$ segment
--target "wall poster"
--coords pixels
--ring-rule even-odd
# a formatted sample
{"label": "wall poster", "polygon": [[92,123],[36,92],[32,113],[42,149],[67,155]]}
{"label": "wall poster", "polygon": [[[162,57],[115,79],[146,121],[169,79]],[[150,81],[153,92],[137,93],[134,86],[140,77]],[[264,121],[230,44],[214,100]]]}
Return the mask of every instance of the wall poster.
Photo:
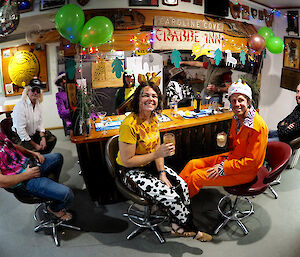
{"label": "wall poster", "polygon": [[[103,59],[97,63],[95,62],[92,63],[92,84],[93,88],[115,87],[122,87],[123,85],[123,78],[122,76],[118,79],[114,73],[112,73],[112,65],[113,61],[109,61]],[[123,66],[124,68],[124,63]]]}
{"label": "wall poster", "polygon": [[23,91],[24,86],[28,85],[31,79],[35,76],[39,78],[42,82],[46,83],[46,89],[43,91],[49,91],[47,71],[47,67],[46,46],[37,47],[33,44],[29,45],[28,44],[15,47],[1,49],[2,67],[3,82],[4,88],[5,96],[12,96],[21,95]]}
{"label": "wall poster", "polygon": [[284,52],[283,67],[288,68],[299,70],[300,70],[300,63],[299,59],[300,55],[300,38],[292,37],[284,37],[284,43],[285,47]]}

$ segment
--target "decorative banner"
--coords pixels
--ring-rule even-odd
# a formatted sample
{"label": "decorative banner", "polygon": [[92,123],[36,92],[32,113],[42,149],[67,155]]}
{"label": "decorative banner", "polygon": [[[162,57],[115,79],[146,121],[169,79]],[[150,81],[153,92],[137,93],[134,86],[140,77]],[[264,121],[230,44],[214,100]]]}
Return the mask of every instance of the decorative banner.
{"label": "decorative banner", "polygon": [[155,34],[153,40],[153,50],[165,50],[169,49],[186,50],[191,50],[195,44],[199,44],[203,49],[215,50],[218,48],[222,50],[223,42],[223,34],[216,32],[211,32],[195,30],[185,29],[161,28],[155,28]]}

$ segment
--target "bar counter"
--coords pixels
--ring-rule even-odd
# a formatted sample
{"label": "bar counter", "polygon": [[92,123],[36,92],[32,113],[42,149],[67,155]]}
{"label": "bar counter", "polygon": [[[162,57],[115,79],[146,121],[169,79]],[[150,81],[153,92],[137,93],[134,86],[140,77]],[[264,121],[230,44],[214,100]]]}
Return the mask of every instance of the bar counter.
{"label": "bar counter", "polygon": [[[166,109],[161,112],[172,119],[170,121],[158,123],[162,138],[164,133],[171,132],[175,134],[176,142],[176,153],[171,157],[165,158],[165,163],[179,172],[190,159],[202,157],[224,152],[226,149],[219,148],[216,143],[216,134],[222,131],[229,133],[233,112],[228,112],[196,118],[186,119],[180,116],[174,117],[170,116],[170,109]],[[105,161],[105,144],[109,138],[119,133],[119,129],[115,129],[96,132],[93,125],[89,136],[73,136],[72,130],[70,138],[72,142],[76,144],[80,165],[83,172],[83,177],[92,200],[101,204],[111,203],[122,200],[107,169]],[[125,115],[108,116],[112,120],[123,120]],[[184,107],[177,110],[192,110],[192,107]]]}

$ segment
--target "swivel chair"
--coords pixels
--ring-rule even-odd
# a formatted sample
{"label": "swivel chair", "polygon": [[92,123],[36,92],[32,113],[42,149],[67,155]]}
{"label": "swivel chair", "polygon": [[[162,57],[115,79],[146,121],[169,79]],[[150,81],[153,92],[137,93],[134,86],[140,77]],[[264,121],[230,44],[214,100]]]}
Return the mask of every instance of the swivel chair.
{"label": "swivel chair", "polygon": [[[236,196],[234,202],[232,203],[229,195],[224,196],[218,203],[218,210],[223,217],[225,218],[223,222],[215,229],[214,233],[216,234],[230,221],[235,221],[239,226],[246,236],[249,232],[245,225],[241,221],[250,215],[254,214],[254,208],[252,203],[249,198],[260,194],[264,192],[269,186],[280,174],[287,166],[291,156],[292,151],[289,145],[283,142],[277,141],[273,142],[268,142],[266,157],[271,170],[269,170],[263,166],[259,169],[257,175],[255,179],[249,183],[244,184],[230,187],[224,187],[224,190],[231,195]],[[241,209],[241,205],[240,203],[243,199],[248,208],[243,205],[243,209]]]}
{"label": "swivel chair", "polygon": [[[154,232],[160,243],[164,243],[165,241],[164,237],[160,233],[158,226],[159,225],[168,220],[168,216],[155,214],[154,207],[155,203],[143,196],[141,196],[141,192],[136,191],[134,191],[124,184],[121,178],[116,159],[118,151],[118,134],[109,139],[106,144],[105,151],[105,157],[107,166],[109,171],[111,175],[114,179],[117,187],[121,194],[128,199],[132,201],[128,209],[126,214],[124,214],[130,221],[138,227],[128,235],[127,238],[129,240],[146,230],[150,230]],[[137,205],[141,206],[143,210],[138,209]]]}
{"label": "swivel chair", "polygon": [[51,202],[51,200],[45,199],[35,196],[32,195],[26,192],[27,191],[22,192],[22,190],[6,189],[6,191],[7,191],[14,194],[15,198],[21,202],[27,204],[37,204],[37,206],[34,213],[34,220],[38,222],[38,225],[35,226],[34,231],[38,232],[44,229],[50,229],[54,242],[56,246],[60,246],[60,241],[58,235],[57,230],[59,227],[63,227],[79,231],[82,230],[78,227],[68,224],[64,221],[56,217],[51,213],[49,212],[47,207]]}

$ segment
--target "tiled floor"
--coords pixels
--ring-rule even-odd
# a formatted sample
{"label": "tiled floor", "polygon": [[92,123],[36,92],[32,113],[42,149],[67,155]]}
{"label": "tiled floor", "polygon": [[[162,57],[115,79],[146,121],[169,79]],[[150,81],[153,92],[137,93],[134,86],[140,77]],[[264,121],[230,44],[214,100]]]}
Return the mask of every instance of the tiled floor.
{"label": "tiled floor", "polygon": [[[262,256],[283,257],[300,257],[300,224],[299,220],[300,214],[300,203],[299,199],[300,191],[300,165],[294,169],[285,171],[282,175],[282,183],[275,188],[279,195],[279,199],[275,200],[267,193],[254,198],[255,214],[244,221],[251,232],[247,236],[243,236],[240,231],[234,226],[221,231],[219,235],[215,237],[214,241],[209,243],[202,243],[190,238],[173,238],[166,233],[167,242],[161,246],[151,233],[145,233],[130,241],[126,241],[126,236],[134,227],[121,215],[129,205],[125,202],[104,206],[103,208],[94,206],[88,197],[82,177],[78,175],[79,168],[77,163],[76,148],[64,135],[62,130],[54,130],[53,133],[59,138],[55,151],[61,152],[64,156],[65,160],[63,171],[60,180],[74,190],[76,198],[72,208],[77,212],[76,223],[85,227],[85,232],[76,232],[67,230],[61,233],[61,247],[55,247],[51,237],[43,232],[35,233],[33,229],[35,223],[32,217],[35,206],[20,203],[9,193],[4,190],[0,190],[0,200],[1,204],[0,215],[0,257],[15,257],[24,256],[39,257],[69,257],[77,257],[86,256],[93,257],[128,256],[132,257],[139,256],[166,256],[179,257],[183,256],[244,257]],[[196,219],[207,227],[212,227],[215,221],[202,214],[203,206],[214,206],[216,199],[223,193],[220,188],[205,188],[193,201]]]}

